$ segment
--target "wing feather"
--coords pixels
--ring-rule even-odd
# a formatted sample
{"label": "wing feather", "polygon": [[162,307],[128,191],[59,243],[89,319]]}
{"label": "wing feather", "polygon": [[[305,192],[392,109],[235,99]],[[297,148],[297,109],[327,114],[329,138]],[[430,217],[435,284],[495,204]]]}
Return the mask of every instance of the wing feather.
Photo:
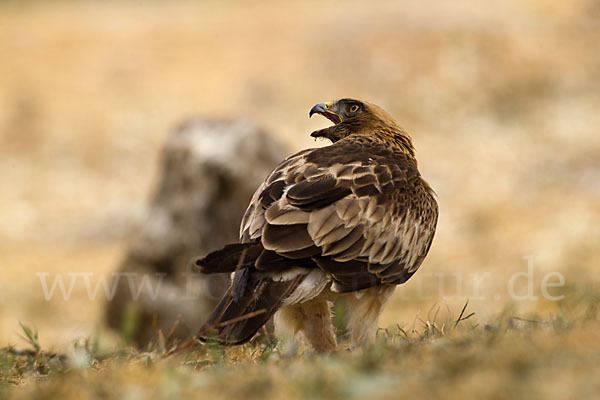
{"label": "wing feather", "polygon": [[355,290],[383,283],[404,282],[418,269],[431,244],[437,220],[437,204],[427,184],[420,177],[413,161],[399,157],[392,159],[390,150],[381,151],[382,156],[377,156],[377,149],[366,150],[358,147],[344,150],[338,142],[340,154],[328,156],[326,148],[301,152],[285,160],[257,190],[242,222],[241,241],[260,239],[264,248],[288,259],[310,260],[331,274],[335,282],[333,289],[343,291]]}
{"label": "wing feather", "polygon": [[313,246],[314,242],[308,233],[306,228],[306,224],[280,225],[265,224],[262,234],[261,242],[266,249],[278,252],[291,252],[307,248]]}
{"label": "wing feather", "polygon": [[329,244],[323,246],[323,255],[326,256],[335,255],[339,255],[346,251],[359,241],[363,236],[363,230],[359,228],[354,228],[344,237],[337,241],[333,243]]}
{"label": "wing feather", "polygon": [[267,209],[265,213],[265,219],[269,224],[280,225],[308,224],[311,214],[294,207],[292,207],[286,204],[282,205],[280,200]]}
{"label": "wing feather", "polygon": [[352,232],[352,228],[347,228],[342,225],[340,225],[320,238],[315,241],[317,245],[323,248],[328,245],[334,244],[343,239],[347,236]]}
{"label": "wing feather", "polygon": [[343,224],[344,221],[338,217],[336,212],[335,213],[331,206],[319,210],[315,210],[309,213],[308,232],[314,240],[318,240]]}

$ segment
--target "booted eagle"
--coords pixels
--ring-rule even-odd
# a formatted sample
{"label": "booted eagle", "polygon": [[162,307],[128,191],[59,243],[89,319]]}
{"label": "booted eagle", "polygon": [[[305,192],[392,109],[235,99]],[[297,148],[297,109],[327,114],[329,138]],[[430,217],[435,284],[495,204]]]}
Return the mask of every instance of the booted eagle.
{"label": "booted eagle", "polygon": [[374,104],[349,98],[315,105],[308,115],[321,114],[333,122],[333,126],[313,132],[310,136],[327,138],[333,143],[327,147],[304,150],[282,161],[255,192],[241,223],[239,243],[230,244],[195,262],[204,274],[233,272],[231,286],[198,334],[202,341],[211,336],[223,344],[239,344],[249,341],[274,314],[276,329],[302,335],[317,352],[336,350],[336,338],[331,319],[331,302],[342,295],[347,307],[347,326],[352,344],[356,346],[375,335],[379,315],[398,284],[406,282],[417,270],[427,254],[433,239],[438,216],[438,208],[433,191],[419,173],[411,139],[389,114]]}

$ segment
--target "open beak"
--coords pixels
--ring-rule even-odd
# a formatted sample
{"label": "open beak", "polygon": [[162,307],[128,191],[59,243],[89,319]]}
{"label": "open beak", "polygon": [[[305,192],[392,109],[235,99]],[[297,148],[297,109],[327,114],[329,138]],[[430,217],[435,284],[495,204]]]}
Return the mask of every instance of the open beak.
{"label": "open beak", "polygon": [[337,114],[330,110],[333,105],[332,101],[326,103],[320,103],[311,108],[309,113],[309,117],[316,113],[324,116],[335,124],[342,122],[342,118]]}
{"label": "open beak", "polygon": [[[327,102],[325,103],[320,103],[311,108],[309,115],[309,119],[314,114],[321,114],[332,122],[336,125],[342,122],[342,118],[337,114],[331,110],[334,103],[332,102]],[[329,128],[325,128],[311,133],[311,137],[319,137],[323,136],[323,133]]]}

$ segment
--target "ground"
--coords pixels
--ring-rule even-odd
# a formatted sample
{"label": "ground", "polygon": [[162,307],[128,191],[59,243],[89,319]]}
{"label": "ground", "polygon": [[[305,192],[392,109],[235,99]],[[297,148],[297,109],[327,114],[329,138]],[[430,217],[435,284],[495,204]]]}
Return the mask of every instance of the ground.
{"label": "ground", "polygon": [[165,358],[164,343],[157,341],[150,352],[141,352],[125,348],[106,353],[95,340],[76,344],[66,355],[50,355],[37,348],[34,338],[30,354],[15,355],[9,348],[0,352],[1,379],[0,396],[10,392],[17,398],[39,398],[84,399],[91,398],[156,399],[177,397],[194,398],[321,398],[325,399],[364,398],[395,398],[404,396],[425,399],[453,399],[476,398],[507,399],[596,399],[600,389],[598,378],[600,353],[597,343],[599,325],[596,308],[588,305],[576,316],[554,315],[547,319],[520,319],[504,314],[484,325],[474,323],[465,306],[456,319],[442,318],[437,314],[430,320],[416,319],[411,326],[393,326],[379,332],[378,340],[369,347],[351,352],[343,349],[332,355],[318,355],[304,351],[292,344],[254,342],[243,346],[225,349],[216,345],[199,345],[185,353]]}
{"label": "ground", "polygon": [[[509,398],[598,398],[599,331],[596,315],[600,294],[598,261],[600,257],[600,97],[600,9],[596,1],[506,0],[486,3],[466,1],[378,2],[174,1],[62,1],[0,1],[0,221],[0,396],[59,398],[62,392],[110,397],[233,396],[243,394],[308,397],[387,396]],[[328,122],[307,116],[309,109],[318,102],[351,96],[382,105],[413,135],[421,172],[438,194],[440,224],[430,253],[420,271],[396,292],[381,319],[381,342],[366,350],[318,357],[279,343],[275,348],[252,344],[238,349],[197,351],[186,358],[159,361],[162,348],[147,354],[130,351],[126,335],[106,331],[101,322],[102,296],[90,296],[82,280],[85,273],[93,284],[115,270],[140,219],[155,178],[161,146],[169,132],[186,116],[246,116],[256,120],[292,151],[316,145],[308,134]],[[48,299],[41,284],[62,277],[67,285],[74,275],[73,291],[65,301],[58,291]],[[39,332],[39,352],[25,339],[19,322]],[[452,327],[467,299],[470,318]],[[72,351],[75,342],[85,350]],[[53,353],[66,356],[46,360]]]}

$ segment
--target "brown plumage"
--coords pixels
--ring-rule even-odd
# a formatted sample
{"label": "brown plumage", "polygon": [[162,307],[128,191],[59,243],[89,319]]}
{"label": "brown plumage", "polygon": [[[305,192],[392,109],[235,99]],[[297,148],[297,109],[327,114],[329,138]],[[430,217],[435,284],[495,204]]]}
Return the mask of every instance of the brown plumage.
{"label": "brown plumage", "polygon": [[241,223],[240,243],[229,245],[196,262],[204,273],[235,272],[231,288],[211,315],[198,336],[205,338],[210,330],[216,330],[216,338],[223,343],[236,344],[250,340],[275,312],[277,326],[294,334],[303,334],[316,351],[333,350],[336,346],[329,305],[338,295],[346,297],[348,326],[353,344],[358,344],[374,334],[378,317],[397,284],[404,283],[416,272],[430,248],[437,223],[438,209],[432,190],[419,174],[411,139],[385,111],[375,105],[351,99],[343,99],[336,102],[318,104],[309,112],[322,114],[333,122],[333,126],[313,132],[310,136],[327,138],[333,143],[326,147],[301,151],[280,163],[256,191]]}

